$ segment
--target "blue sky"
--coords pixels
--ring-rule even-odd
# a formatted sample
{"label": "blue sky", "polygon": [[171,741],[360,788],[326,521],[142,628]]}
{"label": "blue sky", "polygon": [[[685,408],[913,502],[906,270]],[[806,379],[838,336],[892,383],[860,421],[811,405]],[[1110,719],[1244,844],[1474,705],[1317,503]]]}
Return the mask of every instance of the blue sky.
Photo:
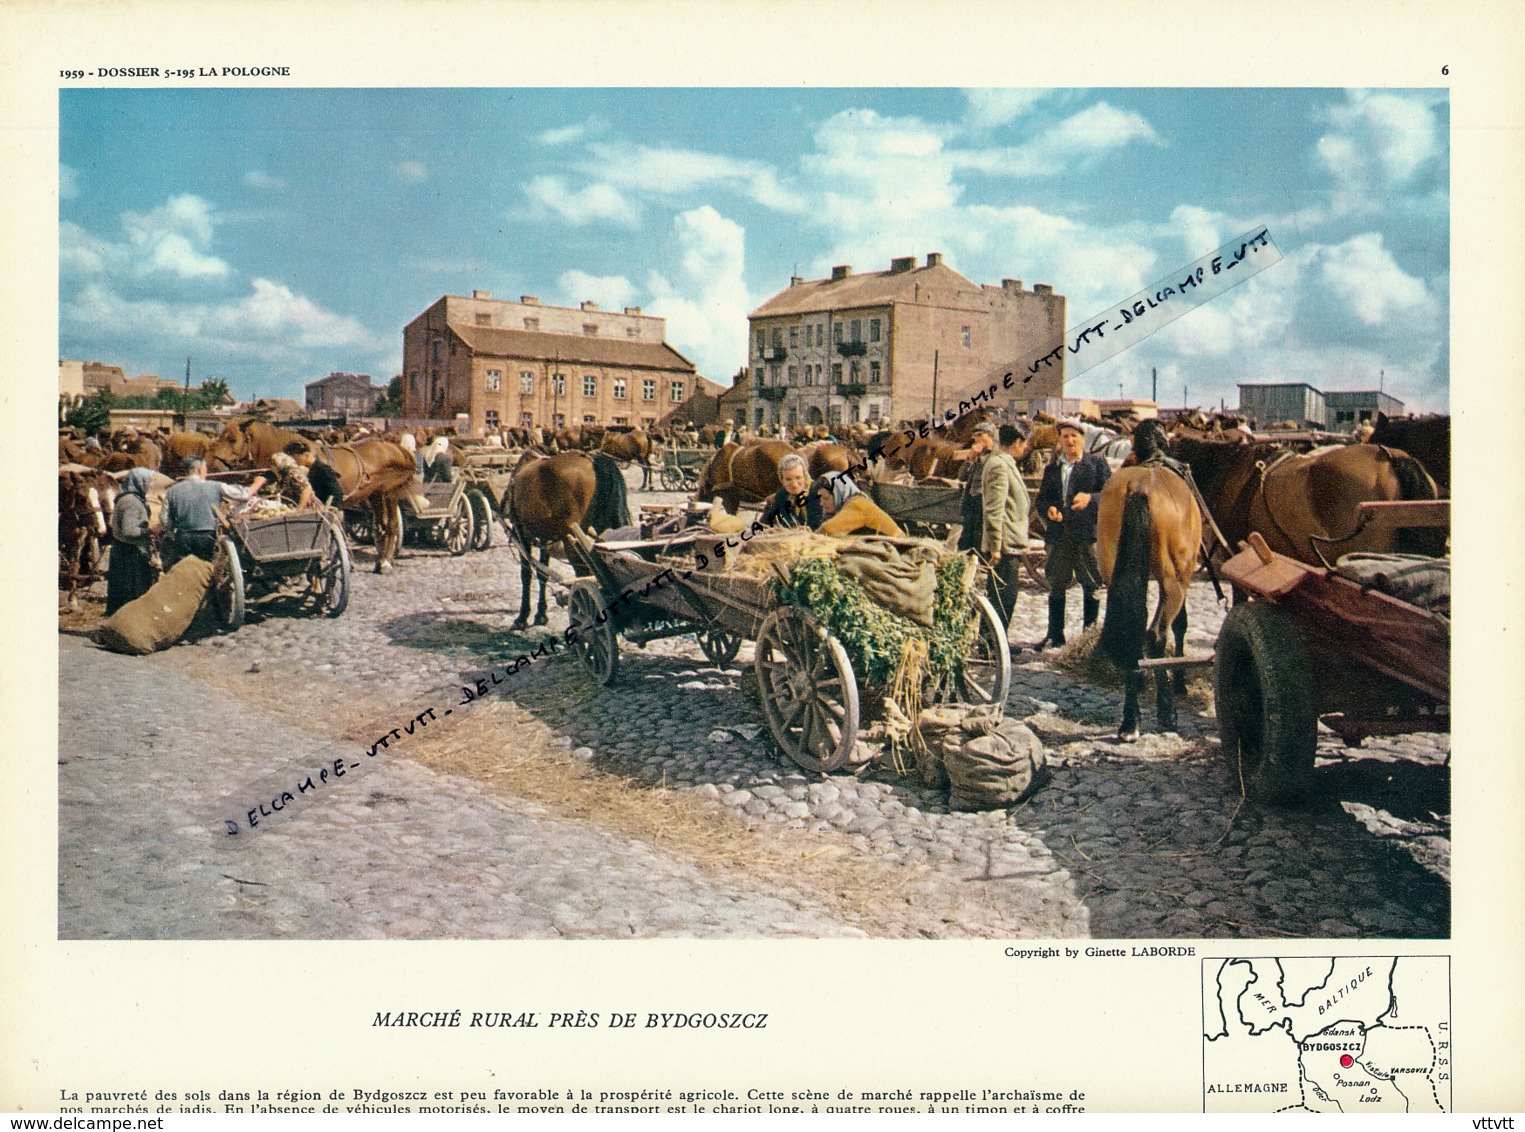
{"label": "blue sky", "polygon": [[668,319],[668,341],[722,384],[745,362],[747,313],[799,274],[814,279],[845,262],[859,271],[886,270],[892,257],[936,252],[974,282],[1048,282],[1068,298],[1072,326],[1257,225],[1267,224],[1284,260],[1071,383],[1071,394],[1148,396],[1155,366],[1163,403],[1237,404],[1236,382],[1294,380],[1333,390],[1384,387],[1416,411],[1446,411],[1449,370],[1449,108],[1444,90],[896,89],[61,90],[60,95],[60,355],[173,377],[224,376],[237,396],[291,396],[332,369],[371,373],[382,382],[400,369],[402,327],[443,293],[535,294],[550,304],[636,305]]}

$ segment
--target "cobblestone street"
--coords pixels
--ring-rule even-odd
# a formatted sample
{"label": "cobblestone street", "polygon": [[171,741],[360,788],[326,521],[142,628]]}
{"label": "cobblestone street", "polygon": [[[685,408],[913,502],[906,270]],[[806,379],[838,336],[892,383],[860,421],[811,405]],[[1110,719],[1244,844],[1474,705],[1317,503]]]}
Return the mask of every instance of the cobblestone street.
{"label": "cobblestone street", "polygon": [[[214,844],[218,799],[342,738],[349,752],[423,708],[458,704],[458,686],[527,649],[507,628],[517,611],[519,567],[500,530],[492,549],[459,557],[409,547],[392,575],[371,574],[371,552],[358,548],[350,609],[338,620],[255,615],[243,629],[139,659],[102,652],[81,635],[61,635],[59,935],[64,938],[905,937],[1445,937],[1449,935],[1449,737],[1425,734],[1371,740],[1355,751],[1324,735],[1313,803],[1285,811],[1241,801],[1200,686],[1182,707],[1179,732],[1116,743],[1121,689],[1082,681],[1047,653],[1018,656],[1007,712],[1029,723],[1048,749],[1052,778],[1019,808],[983,813],[949,812],[946,796],[883,768],[860,777],[807,775],[775,753],[758,705],[741,690],[751,646],[727,669],[712,667],[689,636],[624,650],[620,684],[602,690],[566,655],[537,662],[482,702],[373,764],[236,852]],[[1210,650],[1222,615],[1205,580],[1192,589],[1190,650]],[[1012,635],[1019,643],[1042,636],[1043,595],[1023,590]],[[633,494],[632,507],[679,496]],[[566,612],[553,605],[551,630],[565,627]]]}

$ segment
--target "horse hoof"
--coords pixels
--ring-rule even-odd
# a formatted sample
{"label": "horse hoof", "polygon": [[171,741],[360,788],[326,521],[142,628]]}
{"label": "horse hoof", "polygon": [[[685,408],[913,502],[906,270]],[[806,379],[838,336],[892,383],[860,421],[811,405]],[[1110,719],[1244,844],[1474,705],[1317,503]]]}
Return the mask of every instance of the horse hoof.
{"label": "horse hoof", "polygon": [[533,622],[534,626],[544,626],[548,624],[548,617],[546,613],[542,612],[536,615]]}
{"label": "horse hoof", "polygon": [[527,621],[521,618],[511,623],[510,628],[510,632],[522,632],[527,626]]}
{"label": "horse hoof", "polygon": [[1140,737],[1140,730],[1135,726],[1134,728],[1125,730],[1120,730],[1118,734],[1119,741],[1130,744],[1138,741]]}

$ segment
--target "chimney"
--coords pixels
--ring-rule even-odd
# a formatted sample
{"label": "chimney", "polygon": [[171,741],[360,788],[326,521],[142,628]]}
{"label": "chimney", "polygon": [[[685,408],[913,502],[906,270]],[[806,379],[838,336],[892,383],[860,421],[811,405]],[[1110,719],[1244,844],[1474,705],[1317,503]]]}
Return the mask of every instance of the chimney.
{"label": "chimney", "polygon": [[1035,283],[1033,287],[1033,293],[1039,295],[1052,295],[1054,288],[1050,285],[1042,283]]}
{"label": "chimney", "polygon": [[930,268],[942,265],[943,256],[942,253],[928,253],[926,257],[926,266]]}
{"label": "chimney", "polygon": [[628,306],[624,308],[625,315],[638,316],[642,314],[642,308],[638,306]]}
{"label": "chimney", "polygon": [[916,261],[914,256],[900,257],[892,259],[890,267],[891,273],[901,273],[910,271],[914,269]]}
{"label": "chimney", "polygon": [[526,305],[539,305],[540,301],[538,297],[531,295],[521,295],[520,299],[520,303]]}
{"label": "chimney", "polygon": [[583,300],[580,305],[580,309],[584,311],[595,311],[599,309],[598,305],[595,301],[589,300]]}
{"label": "chimney", "polygon": [[851,273],[851,269],[850,265],[839,265],[832,268],[832,281],[838,281],[847,278]]}
{"label": "chimney", "polygon": [[802,285],[804,282],[804,278],[797,276],[791,276],[790,281],[790,287],[794,287]]}
{"label": "chimney", "polygon": [[472,298],[480,300],[491,300],[493,296],[491,291],[479,290],[474,290]]}
{"label": "chimney", "polygon": [[1007,278],[1002,280],[1002,288],[1009,292],[1022,292],[1022,281],[1020,280]]}

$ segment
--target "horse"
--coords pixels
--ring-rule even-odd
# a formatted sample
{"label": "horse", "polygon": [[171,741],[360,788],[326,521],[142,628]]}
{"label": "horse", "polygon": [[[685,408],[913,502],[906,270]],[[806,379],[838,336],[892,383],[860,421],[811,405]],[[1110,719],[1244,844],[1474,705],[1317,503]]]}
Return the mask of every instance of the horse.
{"label": "horse", "polygon": [[530,605],[531,557],[537,544],[540,549],[541,572],[535,625],[546,625],[546,570],[549,566],[551,546],[566,539],[574,527],[584,525],[594,533],[630,524],[626,484],[616,461],[602,453],[569,452],[522,461],[513,473],[506,499],[508,523],[520,545],[521,595],[519,613],[511,628],[517,631],[527,627]]}
{"label": "horse", "polygon": [[778,466],[782,458],[795,450],[785,442],[767,440],[744,445],[734,442],[727,443],[704,465],[695,498],[699,503],[718,498],[726,512],[735,515],[741,502],[762,503],[781,488]]}
{"label": "horse", "polygon": [[293,442],[307,443],[307,439],[298,433],[276,427],[258,419],[249,418],[230,422],[208,448],[205,454],[208,470],[216,471],[269,468],[274,455]]}
{"label": "horse", "polygon": [[[1202,540],[1202,517],[1191,488],[1182,477],[1160,463],[1149,463],[1149,456],[1161,449],[1163,430],[1157,425],[1135,432],[1135,452],[1142,462],[1112,474],[1097,501],[1097,562],[1109,595],[1098,647],[1126,676],[1125,706],[1118,737],[1131,743],[1139,734],[1138,692],[1142,677],[1137,664],[1144,656],[1165,656],[1168,630],[1174,633],[1177,656],[1183,656],[1187,624],[1186,598]],[[1185,692],[1185,671],[1177,669],[1173,679],[1162,669],[1156,671],[1156,714],[1160,730],[1174,730],[1176,723],[1174,696]],[[1159,596],[1152,620],[1147,618],[1148,583],[1152,579],[1159,584]]]}
{"label": "horse", "polygon": [[638,462],[643,465],[649,465],[653,446],[652,438],[639,429],[626,432],[606,431],[602,441],[601,451],[618,461],[629,462]]}
{"label": "horse", "polygon": [[80,464],[64,464],[59,467],[59,590],[66,595],[66,606],[71,611],[78,609],[78,591],[89,586],[99,576],[103,545],[109,538],[111,516],[118,489],[116,482],[109,474]]}
{"label": "horse", "polygon": [[1391,418],[1379,412],[1372,432],[1366,443],[1386,446],[1404,451],[1417,459],[1434,480],[1442,498],[1449,498],[1451,453],[1450,438],[1450,417],[1445,415]]}
{"label": "horse", "polygon": [[170,433],[163,443],[163,461],[159,470],[172,478],[181,478],[185,473],[184,459],[191,456],[199,456],[205,458],[212,444],[212,439],[199,433],[175,431]]}
{"label": "horse", "polygon": [[1208,508],[1224,536],[1229,552],[1253,531],[1259,531],[1272,550],[1311,565],[1327,565],[1323,550],[1336,545],[1339,552],[1444,554],[1445,530],[1360,530],[1359,504],[1369,501],[1437,499],[1437,485],[1417,460],[1401,450],[1369,444],[1330,447],[1299,454],[1277,444],[1252,442],[1239,433],[1237,439],[1208,439],[1177,426],[1170,440],[1173,454],[1188,464]]}
{"label": "horse", "polygon": [[[411,488],[416,474],[416,464],[412,455],[398,444],[377,439],[364,439],[357,442],[335,445],[316,445],[319,454],[334,470],[345,494],[341,505],[350,510],[368,502],[371,510],[377,554],[376,573],[389,573],[401,545],[403,532],[400,499]],[[305,441],[311,451],[315,446],[313,442]]]}
{"label": "horse", "polygon": [[810,480],[835,472],[860,471],[866,465],[862,454],[843,445],[820,441],[799,449],[798,454],[805,458]]}

